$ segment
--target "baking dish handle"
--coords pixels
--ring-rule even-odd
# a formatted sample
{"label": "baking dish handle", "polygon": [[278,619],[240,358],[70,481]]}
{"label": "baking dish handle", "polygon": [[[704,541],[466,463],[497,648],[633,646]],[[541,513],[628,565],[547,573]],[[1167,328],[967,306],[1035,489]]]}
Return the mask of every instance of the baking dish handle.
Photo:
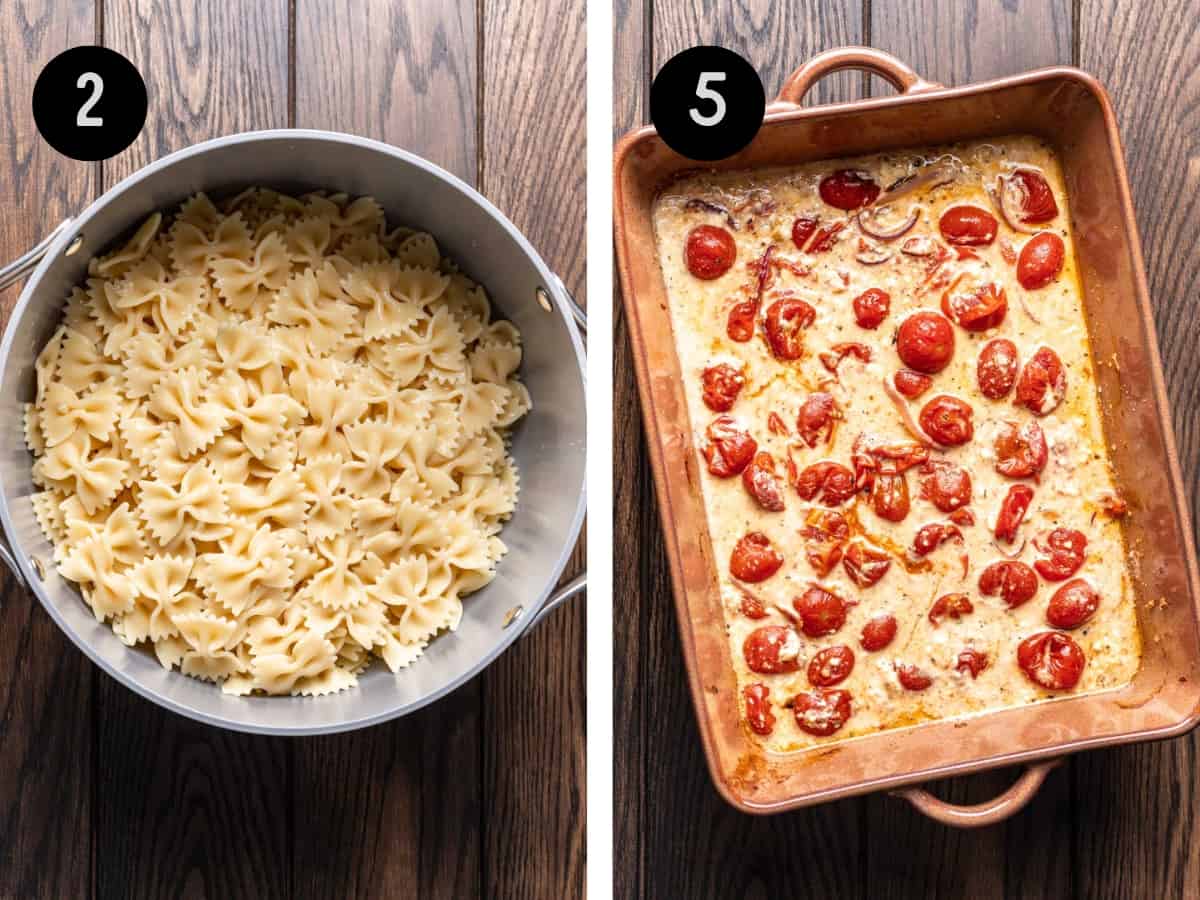
{"label": "baking dish handle", "polygon": [[796,70],[785,82],[779,93],[777,102],[799,106],[804,96],[815,83],[823,77],[836,71],[851,69],[863,71],[880,76],[894,86],[900,93],[909,94],[938,89],[942,85],[922,79],[916,72],[896,57],[874,48],[861,46],[853,46],[833,49],[817,54]]}
{"label": "baking dish handle", "polygon": [[944,825],[962,828],[974,828],[995,824],[1017,813],[1030,801],[1040,788],[1050,771],[1062,763],[1062,758],[1037,763],[1028,767],[1010,788],[992,800],[977,805],[960,805],[941,800],[923,788],[907,788],[890,792],[894,796],[904,799],[920,812]]}
{"label": "baking dish handle", "polygon": [[575,596],[586,591],[587,573],[583,572],[564,585],[548,598],[541,608],[530,621],[523,632],[522,637],[528,636],[556,609]]}

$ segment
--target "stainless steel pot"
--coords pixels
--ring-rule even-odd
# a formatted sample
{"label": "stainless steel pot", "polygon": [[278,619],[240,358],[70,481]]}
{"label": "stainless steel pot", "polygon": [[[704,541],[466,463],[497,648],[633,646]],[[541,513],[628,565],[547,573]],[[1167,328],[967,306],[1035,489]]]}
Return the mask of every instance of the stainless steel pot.
{"label": "stainless steel pot", "polygon": [[[0,439],[0,519],[8,547],[0,547],[0,558],[35,595],[66,635],[109,675],[157,704],[205,723],[243,731],[290,735],[327,733],[360,728],[405,715],[441,697],[472,678],[557,605],[583,590],[585,575],[551,595],[578,537],[585,511],[585,358],[578,328],[586,322],[563,285],[512,223],[478,192],[440,168],[397,148],[355,136],[310,130],[273,130],[240,134],[201,143],[158,160],[113,187],[75,219],[62,222],[42,243],[0,272],[0,289],[33,269],[6,328],[0,348],[0,419],[11,424]],[[509,549],[493,582],[467,599],[460,628],[434,640],[419,661],[396,676],[378,665],[366,671],[355,690],[319,698],[233,697],[210,685],[162,668],[149,652],[125,646],[106,624],[98,623],[74,586],[54,572],[50,546],[31,512],[31,457],[23,443],[20,406],[34,397],[33,360],[57,325],[68,291],[86,277],[87,260],[130,232],[152,211],[171,208],[196,191],[223,196],[254,184],[294,192],[325,188],[377,198],[393,222],[419,227],[433,234],[444,251],[487,289],[496,309],[520,328],[524,343],[523,378],[534,404],[513,435],[512,450],[520,470],[521,491],[516,511],[502,534]]]}

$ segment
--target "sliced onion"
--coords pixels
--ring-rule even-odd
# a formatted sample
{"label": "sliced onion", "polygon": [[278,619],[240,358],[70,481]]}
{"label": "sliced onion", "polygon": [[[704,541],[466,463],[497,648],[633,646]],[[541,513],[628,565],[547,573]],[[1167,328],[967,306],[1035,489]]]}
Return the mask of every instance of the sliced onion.
{"label": "sliced onion", "polygon": [[937,248],[937,243],[930,237],[926,235],[922,235],[907,239],[901,247],[901,251],[907,255],[919,257],[930,256],[934,254]]}
{"label": "sliced onion", "polygon": [[986,187],[988,195],[1009,227],[1018,232],[1028,234],[1035,234],[1039,231],[1021,222],[1019,213],[1014,213],[1011,204],[1022,205],[1022,188],[1018,186],[1010,175],[999,175],[995,185]]}
{"label": "sliced onion", "polygon": [[887,241],[892,241],[904,235],[915,226],[919,218],[919,208],[915,206],[910,209],[907,217],[898,224],[889,228],[881,226],[877,220],[877,215],[881,207],[876,205],[860,211],[857,216],[857,221],[860,229],[869,236],[878,240]]}
{"label": "sliced onion", "polygon": [[955,169],[947,163],[936,163],[925,167],[916,172],[899,180],[886,189],[876,200],[874,206],[884,206],[900,198],[920,190],[929,189],[948,183],[955,178]]}
{"label": "sliced onion", "polygon": [[1023,311],[1035,324],[1042,325],[1041,320],[1033,313],[1023,293],[1018,293],[1018,300]]}
{"label": "sliced onion", "polygon": [[1015,550],[1005,550],[995,539],[991,542],[999,553],[1009,559],[1015,559],[1019,557],[1024,550],[1026,545],[1026,539],[1022,538],[1020,543]]}
{"label": "sliced onion", "polygon": [[858,262],[864,265],[877,265],[888,261],[892,256],[892,252],[883,248],[874,246],[869,246],[856,252],[855,258]]}
{"label": "sliced onion", "polygon": [[906,400],[893,385],[890,378],[885,375],[882,380],[885,392],[896,407],[900,415],[902,423],[906,429],[914,439],[924,446],[943,447],[931,439],[919,426],[913,416]]}
{"label": "sliced onion", "polygon": [[733,230],[737,230],[737,223],[733,216],[727,208],[720,204],[700,198],[690,198],[684,205],[685,210],[692,211],[702,211],[716,214],[724,217],[727,225]]}

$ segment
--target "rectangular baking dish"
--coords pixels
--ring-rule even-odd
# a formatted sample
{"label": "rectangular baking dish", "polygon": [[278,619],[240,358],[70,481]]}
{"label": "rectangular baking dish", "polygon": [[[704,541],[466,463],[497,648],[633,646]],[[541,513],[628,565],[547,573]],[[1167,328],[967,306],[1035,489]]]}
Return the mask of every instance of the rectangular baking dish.
{"label": "rectangular baking dish", "polygon": [[[1104,423],[1118,485],[1130,508],[1126,532],[1144,647],[1141,667],[1128,688],[954,720],[937,721],[854,739],[839,745],[784,755],[765,752],[747,735],[741,720],[693,442],[652,222],[653,203],[662,185],[698,164],[669,150],[652,127],[634,131],[621,140],[615,152],[615,243],[689,683],[710,772],[719,791],[733,806],[751,813],[772,813],[870,791],[893,790],[939,821],[962,826],[982,825],[1009,816],[1031,798],[1056,760],[1075,751],[1185,734],[1200,715],[1200,582],[1129,189],[1114,115],[1105,91],[1094,78],[1072,67],[1054,67],[963,87],[947,88],[925,81],[896,58],[869,48],[840,48],[813,58],[789,77],[752,144],[712,168],[739,170],[1029,132],[1052,142],[1064,171]],[[971,807],[954,807],[913,786],[923,781],[1020,763],[1030,766],[1012,788],[990,802]],[[806,109],[798,105],[809,87],[827,73],[847,68],[871,71],[895,85],[898,95]]]}

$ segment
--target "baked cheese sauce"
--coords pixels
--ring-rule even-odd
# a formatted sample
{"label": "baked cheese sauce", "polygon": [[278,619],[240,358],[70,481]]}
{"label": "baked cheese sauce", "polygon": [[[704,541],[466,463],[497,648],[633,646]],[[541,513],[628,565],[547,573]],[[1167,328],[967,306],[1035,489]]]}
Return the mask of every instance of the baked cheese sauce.
{"label": "baked cheese sauce", "polygon": [[[715,477],[699,456],[702,487],[743,713],[767,750],[787,752],[929,720],[953,718],[1126,685],[1139,667],[1140,642],[1121,526],[1111,505],[1116,493],[1102,429],[1061,172],[1049,148],[1032,137],[1018,136],[991,141],[822,162],[784,169],[692,175],[663,191],[655,208],[656,233],[697,454],[706,446],[708,425],[721,414],[705,403],[702,374],[720,362],[740,371],[745,382],[727,413],[774,459],[784,510],[771,512],[756,502],[740,476]],[[796,473],[819,461],[833,461],[851,470],[855,440],[866,433],[874,445],[916,443],[885,383],[904,367],[897,350],[897,328],[914,310],[940,311],[945,289],[987,282],[1004,290],[1008,309],[999,325],[976,333],[954,324],[954,356],[922,395],[906,402],[914,421],[930,399],[945,394],[968,403],[973,413],[974,436],[960,446],[927,445],[930,459],[952,461],[971,475],[970,524],[959,525],[960,535],[919,558],[911,549],[919,527],[951,518],[921,494],[922,467],[903,472],[911,507],[898,523],[879,516],[866,490],[834,506],[802,499],[794,484]],[[1055,216],[1030,228],[1059,235],[1065,246],[1059,273],[1047,285],[1026,290],[1018,280],[1016,258],[1033,235],[1011,228],[986,189],[1021,168],[1042,173],[1058,207]],[[1001,336],[1014,342],[1021,368],[1040,347],[1053,349],[1065,369],[1066,391],[1061,403],[1042,416],[1015,402],[1016,389],[994,401],[982,395],[977,370],[980,348]],[[1065,581],[1039,577],[1033,598],[1011,609],[998,594],[984,595],[978,580],[988,564],[1011,558],[1030,566],[1049,556],[1045,536],[1054,528],[1074,529],[1087,538],[1083,564]],[[859,172],[882,189],[934,165],[951,175],[950,181],[877,204],[871,224],[876,235],[903,224],[911,208],[919,217],[912,228],[894,240],[866,236],[852,213],[824,202],[818,185],[838,169]],[[892,563],[875,585],[856,585],[842,560],[822,577],[808,559],[801,531],[816,511],[839,511],[854,538],[886,551]],[[1063,633],[1081,649],[1086,665],[1070,690],[1049,690],[1034,682],[1018,665],[1018,645],[1033,634]],[[1045,465],[1035,477],[1009,478],[996,471],[995,438],[1005,423],[1021,425],[1040,424],[1047,449]],[[764,334],[764,316],[777,298],[799,297],[816,311],[797,360],[778,359]],[[809,712],[807,731],[799,726],[794,708],[819,687],[810,682],[810,663],[819,650],[849,647],[854,666],[831,690],[847,692]],[[737,256],[725,273],[701,279],[689,271],[686,248],[690,231],[705,224],[729,235]],[[737,580],[729,570],[735,545],[751,531],[765,535],[784,562],[774,574],[754,584]],[[848,602],[844,623],[832,633],[809,637],[793,603],[815,583]],[[995,238],[960,253],[938,224],[945,210],[964,203],[986,211],[995,219]],[[1047,621],[1049,600],[1072,579],[1083,579],[1099,593],[1099,607],[1081,626],[1057,629]],[[797,435],[797,412],[810,393],[831,393],[842,416],[812,448]],[[765,626],[786,628],[771,649],[790,671],[752,672],[743,649],[749,634]],[[1014,483],[1032,488],[1032,500],[1011,544],[993,533],[1002,502]],[[755,296],[761,272],[767,272],[749,340],[732,340],[727,329],[731,307]],[[857,320],[853,299],[872,287],[888,293],[891,303],[881,325],[865,329]],[[863,625],[885,612],[896,618],[896,635],[882,650],[862,648]],[[818,228],[843,224],[814,251],[812,238],[798,248],[792,238],[796,218],[816,218]],[[965,593],[972,611],[931,621],[929,614],[938,597]],[[847,354],[831,373],[820,355],[846,341],[867,345],[870,360]],[[930,682],[924,689],[905,688],[898,676],[907,666]],[[821,684],[844,674],[845,656],[816,673]],[[986,665],[975,675],[960,657],[968,649]]]}

